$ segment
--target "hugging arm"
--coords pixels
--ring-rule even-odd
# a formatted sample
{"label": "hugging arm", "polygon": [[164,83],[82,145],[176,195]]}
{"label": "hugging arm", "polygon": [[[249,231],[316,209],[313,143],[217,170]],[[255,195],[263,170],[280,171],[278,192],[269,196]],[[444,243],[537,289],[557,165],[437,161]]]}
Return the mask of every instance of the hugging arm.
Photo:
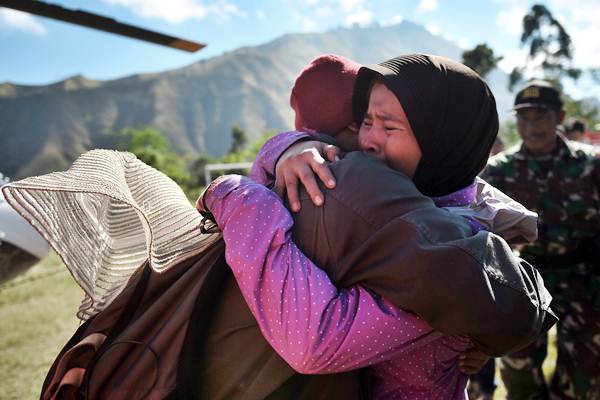
{"label": "hugging arm", "polygon": [[[548,306],[550,298],[538,273],[533,267],[514,255],[504,241],[496,235],[483,231],[474,236],[464,219],[435,207],[431,201],[420,194],[409,179],[360,153],[351,153],[339,162],[332,165],[337,181],[350,183],[326,192],[326,201],[322,207],[312,207],[310,199],[306,196],[302,199],[303,209],[308,206],[308,211],[295,214],[297,228],[329,232],[329,241],[302,242],[304,235],[294,236],[296,242],[315,263],[325,268],[337,286],[349,287],[355,284],[368,288],[402,309],[414,311],[436,329],[447,334],[469,335],[480,348],[490,355],[503,355],[523,347],[549,328],[556,320]],[[327,268],[329,260],[319,259],[318,252],[310,251],[312,246],[325,242],[334,244],[340,252],[335,256],[337,269],[355,270],[338,276]],[[360,231],[365,226],[371,226],[369,234],[362,237],[347,238],[348,233]],[[345,211],[335,205],[328,207],[331,198],[337,198],[351,208]],[[361,215],[368,219],[367,223],[351,216]],[[332,253],[330,248],[320,254]],[[341,283],[340,276],[347,278]]]}
{"label": "hugging arm", "polygon": [[331,189],[335,187],[335,178],[327,165],[326,160],[333,161],[338,159],[342,154],[342,149],[336,145],[334,139],[327,135],[316,133],[292,131],[281,133],[268,140],[258,154],[249,175],[253,180],[266,186],[273,184],[277,193],[283,198],[286,193],[288,198],[291,210],[297,213],[300,209],[299,192],[299,184],[304,187],[315,205],[320,206],[323,202],[323,194],[316,180],[316,175],[327,188]]}
{"label": "hugging arm", "polygon": [[246,178],[231,175],[218,178],[208,189],[204,196],[204,203],[211,212],[222,230],[226,246],[226,257],[243,294],[267,341],[293,368],[302,373],[333,373],[359,368],[400,356],[442,336],[414,314],[398,309],[384,299],[359,285],[339,289],[335,287],[326,273],[315,265],[300,251],[291,239],[292,217],[274,193]]}
{"label": "hugging arm", "polygon": [[[298,132],[284,132],[270,139],[259,153],[250,175],[256,181],[267,186],[274,182],[276,191],[282,198],[286,192],[292,211],[297,212],[300,208],[299,194],[301,185],[316,206],[323,205],[324,196],[317,182],[317,178],[329,189],[335,188],[336,181],[325,158],[330,161],[338,160],[343,150],[335,145],[333,138],[322,134]],[[476,178],[476,198],[469,205],[444,207],[448,210],[469,219],[481,228],[499,235],[511,243],[520,243],[534,240],[537,236],[537,215],[493,186],[501,187],[501,182],[493,175],[489,177],[489,168],[485,171],[494,186],[480,178]]]}
{"label": "hugging arm", "polygon": [[309,133],[297,131],[290,131],[281,133],[269,139],[258,152],[256,159],[250,171],[249,176],[254,181],[267,186],[275,182],[275,168],[278,161],[282,154],[292,145],[302,141],[306,141],[312,139]]}

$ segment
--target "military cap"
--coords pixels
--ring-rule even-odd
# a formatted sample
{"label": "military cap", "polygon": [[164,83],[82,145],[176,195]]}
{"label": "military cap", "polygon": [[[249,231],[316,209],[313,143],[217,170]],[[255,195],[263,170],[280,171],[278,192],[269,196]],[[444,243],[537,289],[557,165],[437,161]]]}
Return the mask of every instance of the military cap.
{"label": "military cap", "polygon": [[517,94],[514,103],[513,109],[516,110],[526,108],[561,109],[563,104],[560,97],[560,93],[550,82],[542,80],[534,80],[527,83]]}

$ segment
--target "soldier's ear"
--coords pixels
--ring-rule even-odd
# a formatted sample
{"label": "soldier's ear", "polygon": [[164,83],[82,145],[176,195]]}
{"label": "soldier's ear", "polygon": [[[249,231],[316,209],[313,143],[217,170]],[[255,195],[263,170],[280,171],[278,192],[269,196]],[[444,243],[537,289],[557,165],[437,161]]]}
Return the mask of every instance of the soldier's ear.
{"label": "soldier's ear", "polygon": [[565,110],[563,109],[561,109],[557,111],[558,117],[558,122],[560,125],[563,121],[566,114]]}

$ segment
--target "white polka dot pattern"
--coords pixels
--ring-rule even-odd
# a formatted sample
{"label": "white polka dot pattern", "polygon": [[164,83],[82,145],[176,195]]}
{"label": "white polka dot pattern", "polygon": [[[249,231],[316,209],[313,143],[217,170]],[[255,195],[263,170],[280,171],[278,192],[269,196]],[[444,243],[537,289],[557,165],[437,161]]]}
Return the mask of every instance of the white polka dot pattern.
{"label": "white polka dot pattern", "polygon": [[291,240],[292,218],[274,193],[244,177],[224,177],[205,200],[222,230],[226,244],[226,257],[245,298],[265,337],[273,347],[294,369],[304,373],[332,373],[372,365],[373,373],[381,384],[376,385],[376,398],[463,398],[466,378],[457,371],[456,356],[470,344],[466,339],[448,337],[436,332],[417,316],[396,308],[384,299],[359,286],[337,290],[325,273],[304,256]]}

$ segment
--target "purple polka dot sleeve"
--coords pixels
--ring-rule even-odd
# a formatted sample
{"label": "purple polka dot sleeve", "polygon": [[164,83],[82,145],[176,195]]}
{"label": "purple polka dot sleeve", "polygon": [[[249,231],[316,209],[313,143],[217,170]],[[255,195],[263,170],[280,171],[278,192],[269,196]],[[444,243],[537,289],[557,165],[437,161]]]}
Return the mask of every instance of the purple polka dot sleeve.
{"label": "purple polka dot sleeve", "polygon": [[299,141],[310,137],[310,133],[295,131],[281,133],[273,137],[266,142],[260,150],[250,171],[249,176],[254,181],[266,186],[273,182],[275,173],[275,166],[280,156],[292,145]]}
{"label": "purple polka dot sleeve", "polygon": [[399,309],[380,297],[359,286],[341,289],[335,287],[325,272],[312,263],[296,246],[291,239],[292,217],[274,193],[245,177],[229,175],[219,178],[213,183],[204,200],[222,230],[226,246],[226,257],[244,297],[257,321],[264,336],[274,349],[297,371],[310,374],[339,372],[375,364],[409,353],[441,337],[440,333],[434,331],[424,321],[412,314]]}

